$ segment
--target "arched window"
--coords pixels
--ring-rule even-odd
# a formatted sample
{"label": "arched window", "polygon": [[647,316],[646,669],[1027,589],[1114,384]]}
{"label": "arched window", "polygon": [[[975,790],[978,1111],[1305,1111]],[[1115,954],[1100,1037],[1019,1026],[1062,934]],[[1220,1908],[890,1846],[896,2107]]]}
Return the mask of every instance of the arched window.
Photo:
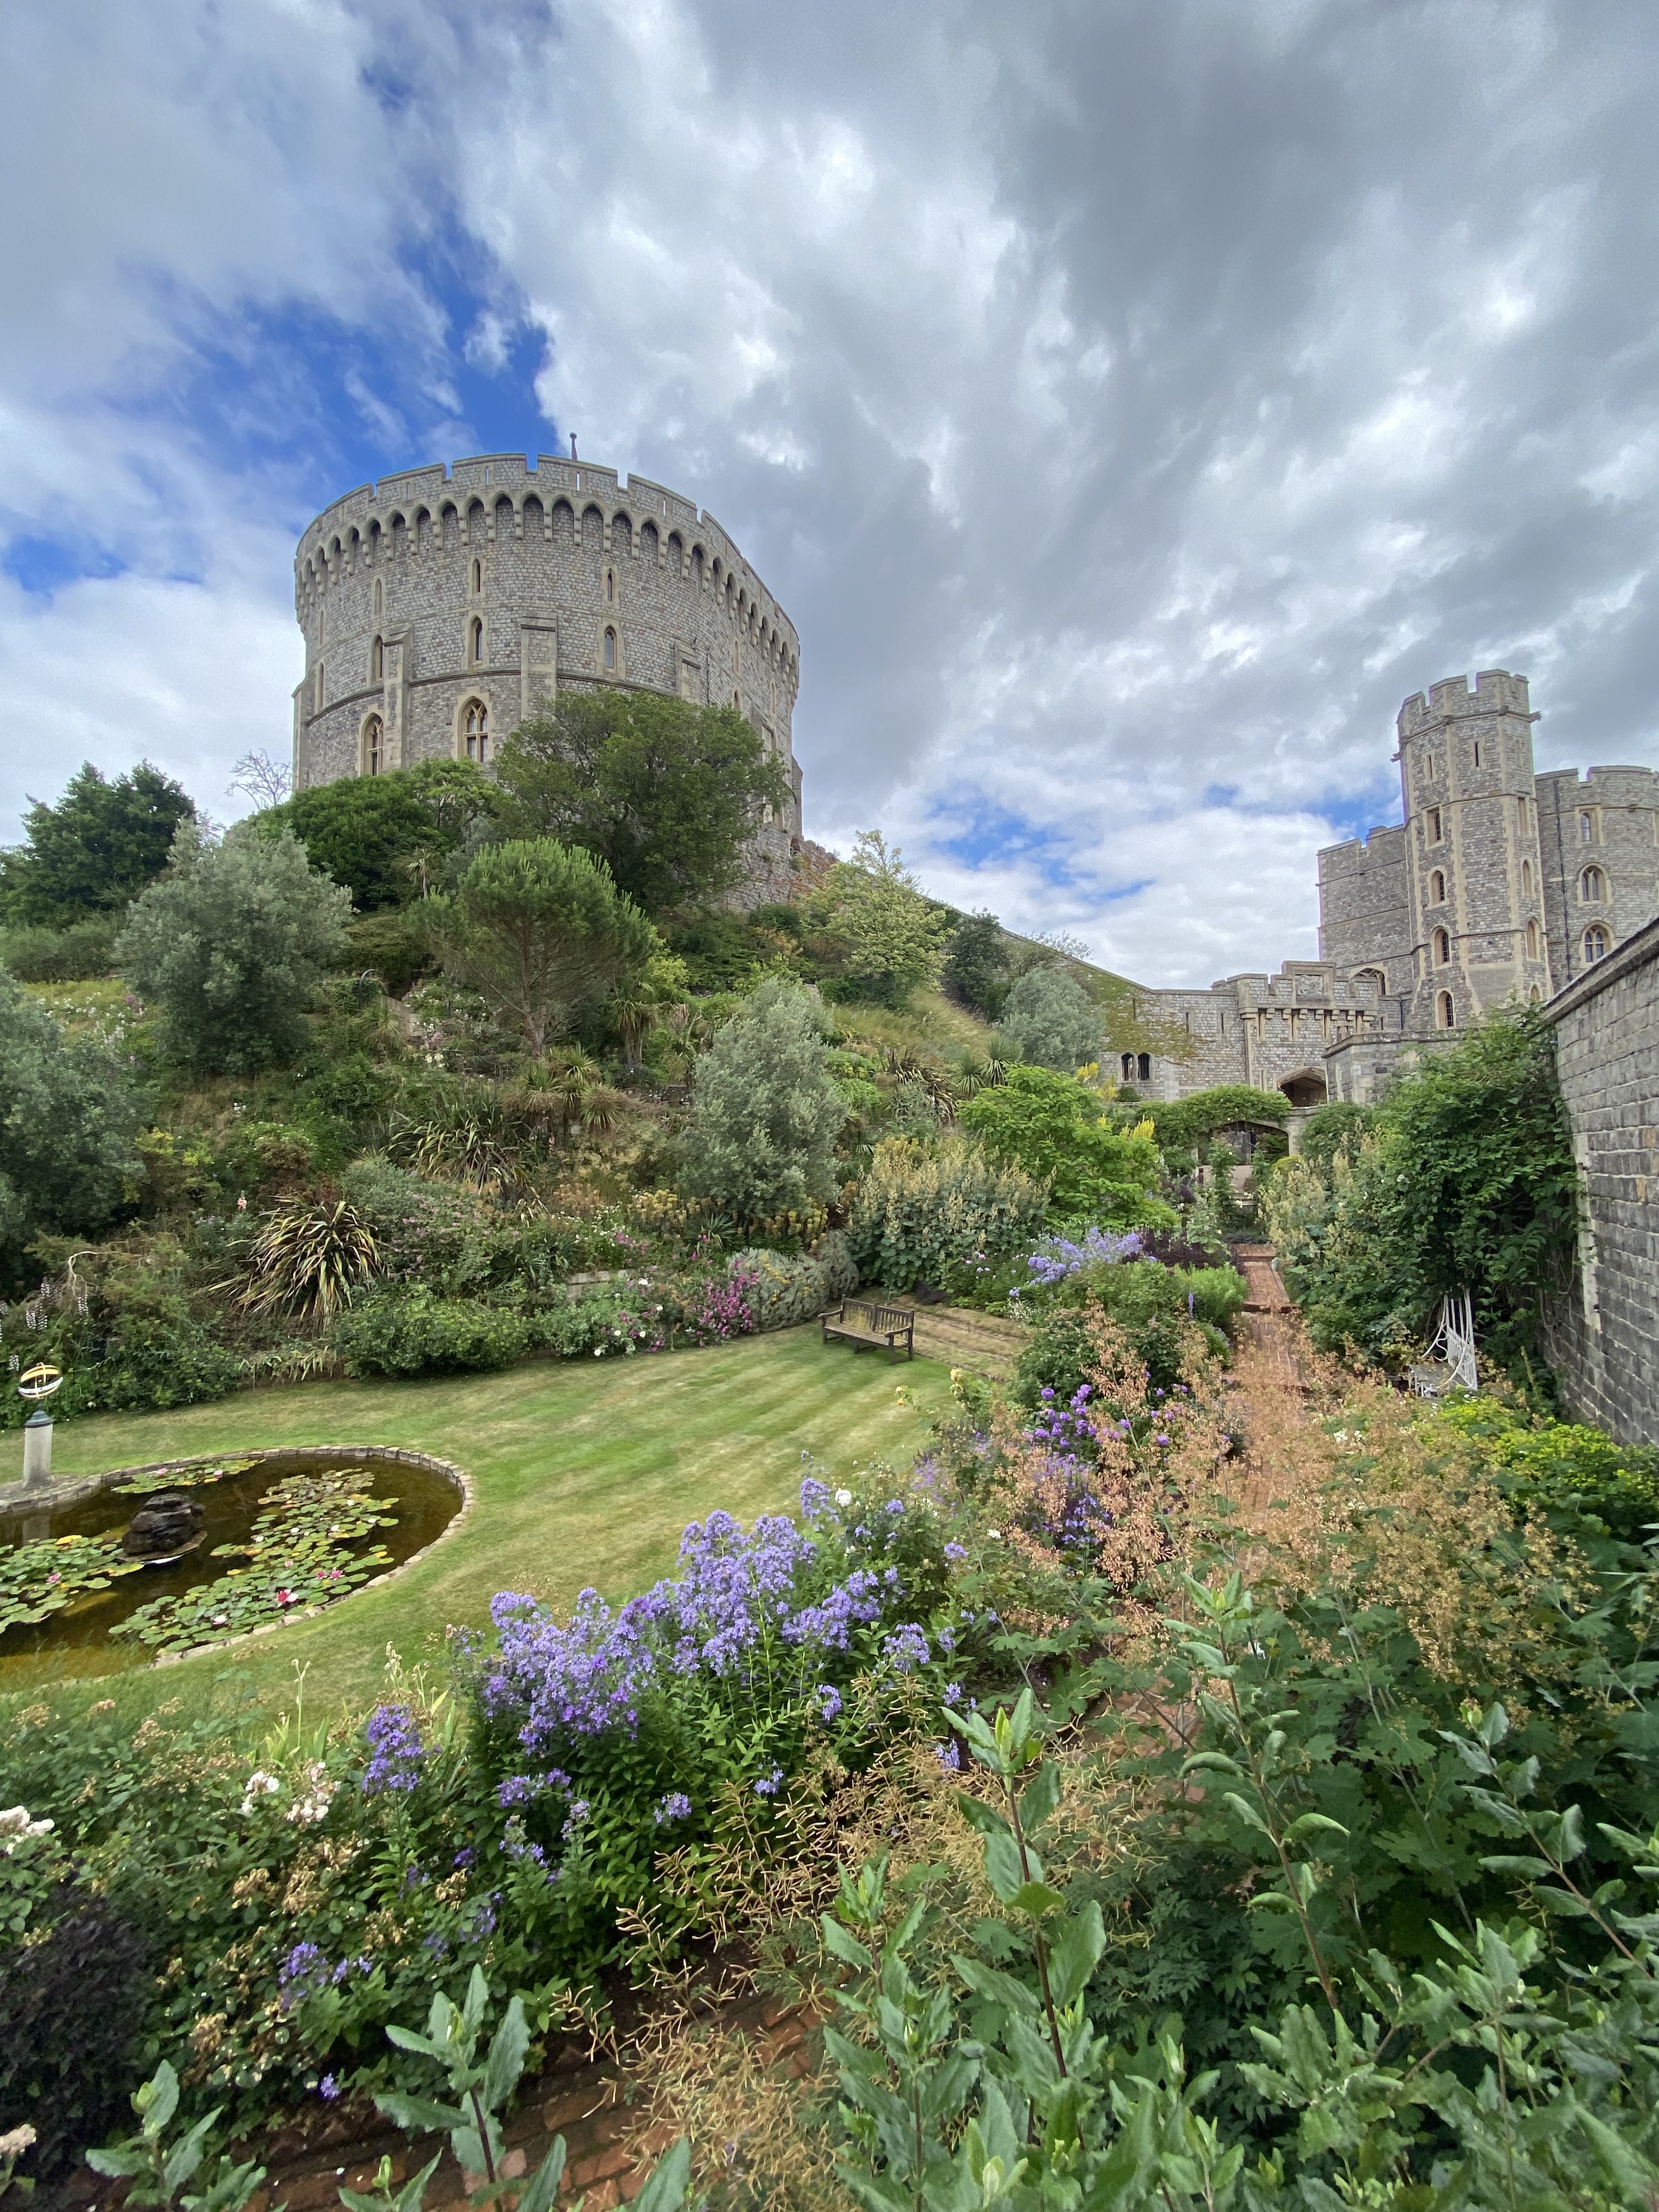
{"label": "arched window", "polygon": [[1150,1080],[1152,1071],[1152,1062],[1150,1054],[1143,1052],[1138,1055],[1138,1075],[1141,1081]]}
{"label": "arched window", "polygon": [[1593,842],[1594,831],[1594,820],[1592,813],[1588,811],[1581,811],[1579,817],[1580,844],[1588,845]]}
{"label": "arched window", "polygon": [[471,589],[473,595],[477,596],[481,595],[483,587],[483,574],[482,562],[480,558],[474,557],[471,564]]}
{"label": "arched window", "polygon": [[385,671],[385,651],[383,640],[378,635],[374,641],[371,649],[370,662],[370,677],[372,681],[380,682],[384,681]]}
{"label": "arched window", "polygon": [[382,580],[377,577],[374,584],[373,599],[373,611],[375,617],[379,618],[384,611],[384,593]]}
{"label": "arched window", "polygon": [[1125,1081],[1133,1080],[1134,1073],[1134,1054],[1124,1052],[1121,1056],[1121,1079]]}
{"label": "arched window", "polygon": [[1443,927],[1434,930],[1431,935],[1432,957],[1435,965],[1449,964],[1450,958],[1450,942],[1449,934]]}
{"label": "arched window", "polygon": [[482,617],[474,616],[469,625],[469,658],[473,665],[482,665],[484,657],[484,624]]}
{"label": "arched window", "polygon": [[1374,986],[1378,1000],[1386,996],[1386,972],[1380,969],[1364,969],[1357,972],[1355,981],[1362,983],[1369,981]]}
{"label": "arched window", "polygon": [[1541,992],[1539,986],[1535,984],[1529,988],[1528,997],[1528,1003],[1534,1005],[1541,1003]]}
{"label": "arched window", "polygon": [[1586,965],[1595,963],[1607,957],[1609,948],[1608,933],[1598,923],[1586,929],[1583,937],[1583,956]]}
{"label": "arched window", "polygon": [[1430,881],[1430,899],[1431,903],[1438,904],[1444,902],[1446,896],[1446,883],[1443,872],[1437,869],[1431,872]]}
{"label": "arched window", "polygon": [[1604,878],[1599,868],[1591,866],[1582,872],[1579,880],[1579,894],[1582,903],[1600,903],[1604,897],[1605,889]]}
{"label": "arched window", "polygon": [[361,744],[361,774],[372,776],[380,773],[384,763],[384,735],[383,726],[380,717],[371,715],[364,724]]}
{"label": "arched window", "polygon": [[1428,809],[1427,818],[1427,837],[1430,844],[1438,844],[1443,840],[1442,812],[1440,807]]}
{"label": "arched window", "polygon": [[604,634],[603,645],[603,665],[607,672],[615,672],[617,661],[617,634],[613,629],[606,628]]}
{"label": "arched window", "polygon": [[1529,860],[1523,859],[1522,866],[1522,890],[1523,896],[1531,896],[1533,889],[1532,872]]}
{"label": "arched window", "polygon": [[1451,993],[1443,990],[1437,994],[1436,1005],[1437,1026],[1443,1030],[1452,1030],[1455,1024],[1455,1008]]}
{"label": "arched window", "polygon": [[465,757],[480,766],[487,764],[489,756],[489,709],[483,701],[473,700],[468,702],[463,711],[461,725]]}
{"label": "arched window", "polygon": [[1525,940],[1527,958],[1535,960],[1540,957],[1540,933],[1536,919],[1529,919],[1526,926]]}

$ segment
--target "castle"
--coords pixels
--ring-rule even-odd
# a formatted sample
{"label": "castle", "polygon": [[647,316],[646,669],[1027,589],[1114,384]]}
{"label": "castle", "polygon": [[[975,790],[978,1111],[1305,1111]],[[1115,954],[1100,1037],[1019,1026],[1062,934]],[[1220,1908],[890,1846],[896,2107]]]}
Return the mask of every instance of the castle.
{"label": "castle", "polygon": [[295,614],[307,641],[306,672],[294,696],[294,788],[447,757],[489,765],[510,729],[561,690],[602,686],[648,690],[740,709],[787,769],[792,794],[750,840],[743,902],[787,896],[801,854],[801,773],[792,755],[792,717],[799,675],[796,629],[720,526],[685,497],[643,479],[560,456],[486,455],[392,475],[338,498],[304,531],[295,561]]}
{"label": "castle", "polygon": [[1404,822],[1319,853],[1320,960],[1285,963],[1279,975],[1235,975],[1204,991],[1135,990],[1133,1010],[1164,1049],[1123,1058],[1122,1073],[1152,1097],[1175,1097],[1218,1082],[1282,1090],[1304,1113],[1331,1098],[1367,1103],[1402,1054],[1421,1054],[1506,1001],[1543,1002],[1565,989],[1659,914],[1659,772],[1637,767],[1534,772],[1528,680],[1504,671],[1441,681],[1404,702],[1397,722]]}

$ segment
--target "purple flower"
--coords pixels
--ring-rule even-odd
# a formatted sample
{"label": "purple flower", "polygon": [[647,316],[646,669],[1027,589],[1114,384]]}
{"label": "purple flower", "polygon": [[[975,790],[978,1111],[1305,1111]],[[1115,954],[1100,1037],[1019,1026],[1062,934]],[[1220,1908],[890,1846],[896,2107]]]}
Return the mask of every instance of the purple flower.
{"label": "purple flower", "polygon": [[452,1866],[456,1869],[467,1869],[473,1866],[477,1858],[476,1850],[471,1846],[466,1846],[454,1855]]}
{"label": "purple flower", "polygon": [[955,1706],[960,1704],[963,1695],[962,1685],[958,1682],[953,1682],[948,1685],[944,1693],[944,1701],[947,1706]]}
{"label": "purple flower", "polygon": [[944,1547],[945,1559],[954,1564],[958,1564],[968,1558],[967,1548],[959,1543],[948,1541]]}
{"label": "purple flower", "polygon": [[397,1705],[379,1706],[368,1722],[365,1734],[372,1754],[362,1780],[363,1795],[376,1795],[386,1790],[410,1793],[418,1784],[420,1763],[426,1755],[415,1720],[406,1706]]}
{"label": "purple flower", "polygon": [[882,1652],[896,1673],[908,1673],[928,1663],[932,1656],[927,1635],[918,1624],[909,1623],[902,1625],[883,1641]]}
{"label": "purple flower", "polygon": [[660,1800],[654,1811],[654,1824],[659,1826],[666,1823],[685,1819],[690,1816],[692,1809],[690,1798],[685,1793],[677,1791],[669,1793]]}
{"label": "purple flower", "polygon": [[753,1785],[755,1795],[769,1797],[775,1796],[783,1780],[783,1768],[780,1765],[775,1765],[769,1776],[757,1778]]}
{"label": "purple flower", "polygon": [[820,1718],[827,1723],[837,1718],[843,1710],[843,1702],[840,1691],[832,1684],[818,1685],[815,1693],[820,1702]]}
{"label": "purple flower", "polygon": [[310,1942],[302,1942],[293,1948],[279,1969],[278,1980],[283,1991],[282,2006],[285,2012],[314,1993],[329,1986],[331,1981],[340,1978],[319,1946]]}
{"label": "purple flower", "polygon": [[331,2102],[338,2100],[342,2094],[341,2086],[337,2077],[331,2073],[322,2076],[318,2084],[318,2093],[324,2100]]}
{"label": "purple flower", "polygon": [[562,1830],[562,1835],[568,1842],[589,1820],[591,1809],[588,1801],[578,1799],[572,1801]]}

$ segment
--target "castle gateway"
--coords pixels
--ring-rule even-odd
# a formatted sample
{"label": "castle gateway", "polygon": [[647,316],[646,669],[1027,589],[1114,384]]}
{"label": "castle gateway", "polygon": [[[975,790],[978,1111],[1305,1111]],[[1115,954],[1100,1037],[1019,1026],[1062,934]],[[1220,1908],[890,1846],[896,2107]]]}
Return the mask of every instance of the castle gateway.
{"label": "castle gateway", "polygon": [[442,758],[469,759],[487,769],[510,729],[561,690],[603,686],[652,691],[741,710],[787,769],[791,796],[751,839],[744,902],[787,896],[801,840],[801,775],[792,751],[792,720],[799,672],[796,629],[719,525],[684,497],[644,480],[557,456],[486,455],[404,472],[344,495],[307,526],[295,556],[295,612],[307,643],[306,674],[294,696],[294,782],[296,789]]}

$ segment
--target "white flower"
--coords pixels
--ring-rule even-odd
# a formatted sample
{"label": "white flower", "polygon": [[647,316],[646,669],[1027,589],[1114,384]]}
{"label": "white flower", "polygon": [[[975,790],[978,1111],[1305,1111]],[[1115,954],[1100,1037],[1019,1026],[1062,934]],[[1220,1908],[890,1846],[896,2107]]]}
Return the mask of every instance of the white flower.
{"label": "white flower", "polygon": [[19,1842],[52,1832],[55,1824],[49,1819],[32,1820],[26,1807],[21,1805],[0,1811],[0,1835],[6,1838],[4,1849],[7,1856],[11,1856]]}
{"label": "white flower", "polygon": [[0,2136],[0,2160],[13,2160],[35,2143],[38,2136],[33,2124],[25,2122]]}
{"label": "white flower", "polygon": [[985,1531],[988,1540],[998,1541],[1001,1540],[1001,1532],[994,1527]]}
{"label": "white flower", "polygon": [[282,1785],[279,1777],[257,1769],[249,1778],[245,1786],[245,1795],[240,1809],[244,1817],[251,1814],[257,1796],[275,1795],[280,1791]]}
{"label": "white flower", "polygon": [[838,1506],[844,1507],[851,1505],[854,1501],[854,1494],[848,1488],[839,1488],[835,1494],[835,1501]]}

